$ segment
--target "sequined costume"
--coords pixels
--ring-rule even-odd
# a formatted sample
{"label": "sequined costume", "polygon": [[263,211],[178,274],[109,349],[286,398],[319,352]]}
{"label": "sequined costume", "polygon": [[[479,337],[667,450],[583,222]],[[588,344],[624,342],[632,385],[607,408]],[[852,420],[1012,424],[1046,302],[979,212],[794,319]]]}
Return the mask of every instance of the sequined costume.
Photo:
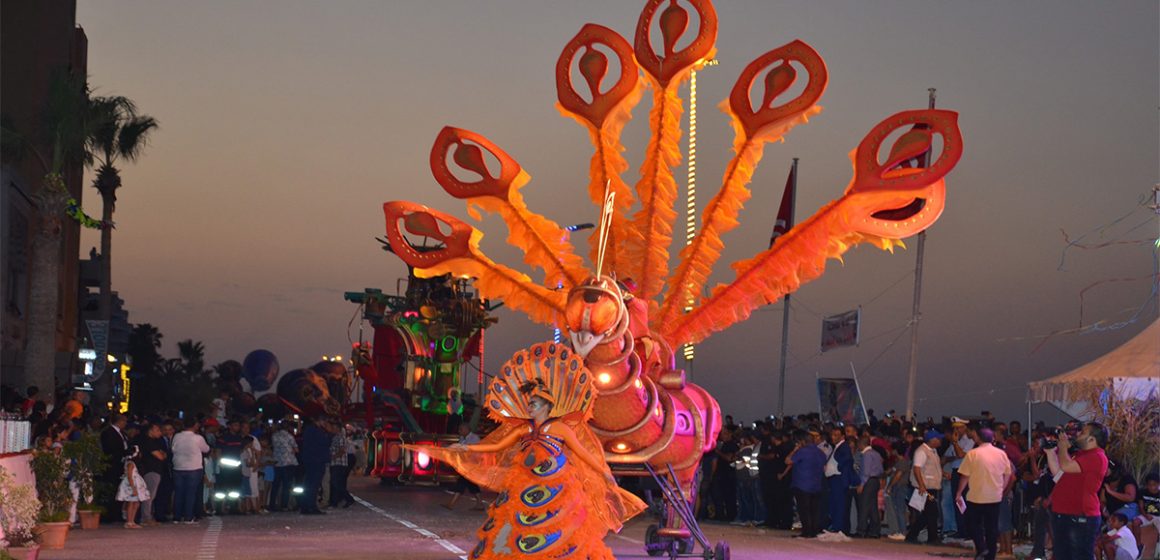
{"label": "sequined costume", "polygon": [[[646,508],[644,502],[616,486],[596,438],[587,424],[593,399],[592,376],[580,358],[564,345],[543,342],[516,353],[489,387],[485,407],[501,425],[478,445],[437,448],[407,446],[454,466],[464,477],[499,493],[478,533],[479,543],[471,550],[470,559],[552,558],[601,559],[614,557],[602,540],[609,530],[619,531],[624,521]],[[535,396],[553,404],[549,418],[537,427],[528,405]]]}

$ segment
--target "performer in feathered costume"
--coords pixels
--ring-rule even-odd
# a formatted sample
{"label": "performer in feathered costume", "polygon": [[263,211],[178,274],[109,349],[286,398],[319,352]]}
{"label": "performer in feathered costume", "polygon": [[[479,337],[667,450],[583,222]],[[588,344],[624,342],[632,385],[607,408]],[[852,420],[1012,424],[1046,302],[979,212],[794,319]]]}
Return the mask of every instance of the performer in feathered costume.
{"label": "performer in feathered costume", "polygon": [[609,530],[618,532],[624,522],[646,508],[645,503],[616,485],[598,441],[587,422],[591,415],[594,394],[592,375],[581,358],[565,346],[554,343],[541,343],[516,353],[502,368],[502,373],[490,384],[485,402],[488,413],[501,424],[479,444],[441,448],[405,446],[452,465],[461,475],[499,494],[478,534],[480,540],[469,557],[473,559],[540,558],[615,558],[602,540]]}

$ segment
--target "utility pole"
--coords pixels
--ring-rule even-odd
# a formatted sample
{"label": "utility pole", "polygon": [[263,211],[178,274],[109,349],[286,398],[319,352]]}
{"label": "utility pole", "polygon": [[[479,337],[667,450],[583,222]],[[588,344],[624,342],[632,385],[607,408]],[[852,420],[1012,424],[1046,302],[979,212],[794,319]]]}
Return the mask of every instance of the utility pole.
{"label": "utility pole", "polygon": [[[919,322],[921,318],[920,308],[924,251],[926,236],[925,230],[918,234],[914,292],[911,325],[911,341],[905,417],[912,418],[916,396]],[[928,88],[928,109],[935,109],[936,93],[936,88]],[[933,148],[933,142],[930,148],[923,157],[922,167],[929,167]]]}

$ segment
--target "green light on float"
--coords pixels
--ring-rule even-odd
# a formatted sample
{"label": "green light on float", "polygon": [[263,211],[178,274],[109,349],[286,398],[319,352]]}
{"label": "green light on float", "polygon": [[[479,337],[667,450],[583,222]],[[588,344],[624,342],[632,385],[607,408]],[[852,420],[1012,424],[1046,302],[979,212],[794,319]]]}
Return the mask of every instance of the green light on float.
{"label": "green light on float", "polygon": [[459,341],[457,337],[451,336],[446,336],[441,340],[440,345],[441,349],[446,353],[451,353],[456,351],[458,347]]}

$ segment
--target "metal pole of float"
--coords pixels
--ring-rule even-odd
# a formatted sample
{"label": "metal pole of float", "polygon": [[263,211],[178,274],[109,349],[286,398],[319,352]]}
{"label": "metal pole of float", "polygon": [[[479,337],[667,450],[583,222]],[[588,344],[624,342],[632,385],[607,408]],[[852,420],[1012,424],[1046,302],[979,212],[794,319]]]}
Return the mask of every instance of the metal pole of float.
{"label": "metal pole of float", "polygon": [[[906,417],[911,419],[914,412],[914,404],[916,396],[917,378],[918,336],[918,328],[921,317],[920,309],[923,265],[923,260],[926,236],[925,230],[918,234],[914,292],[911,325],[911,342],[906,404]],[[928,88],[928,109],[935,109],[936,93],[936,88]],[[929,149],[924,157],[923,167],[929,166],[931,154]]]}
{"label": "metal pole of float", "polygon": [[[788,350],[791,294],[787,293],[783,299],[784,303],[783,314],[778,387],[778,404],[777,413],[779,417],[784,417],[785,390]],[[791,187],[791,197],[789,221],[786,225],[787,232],[794,224],[796,204],[796,193],[797,173],[799,158],[794,157],[793,160],[791,174],[793,178],[793,183]]]}

